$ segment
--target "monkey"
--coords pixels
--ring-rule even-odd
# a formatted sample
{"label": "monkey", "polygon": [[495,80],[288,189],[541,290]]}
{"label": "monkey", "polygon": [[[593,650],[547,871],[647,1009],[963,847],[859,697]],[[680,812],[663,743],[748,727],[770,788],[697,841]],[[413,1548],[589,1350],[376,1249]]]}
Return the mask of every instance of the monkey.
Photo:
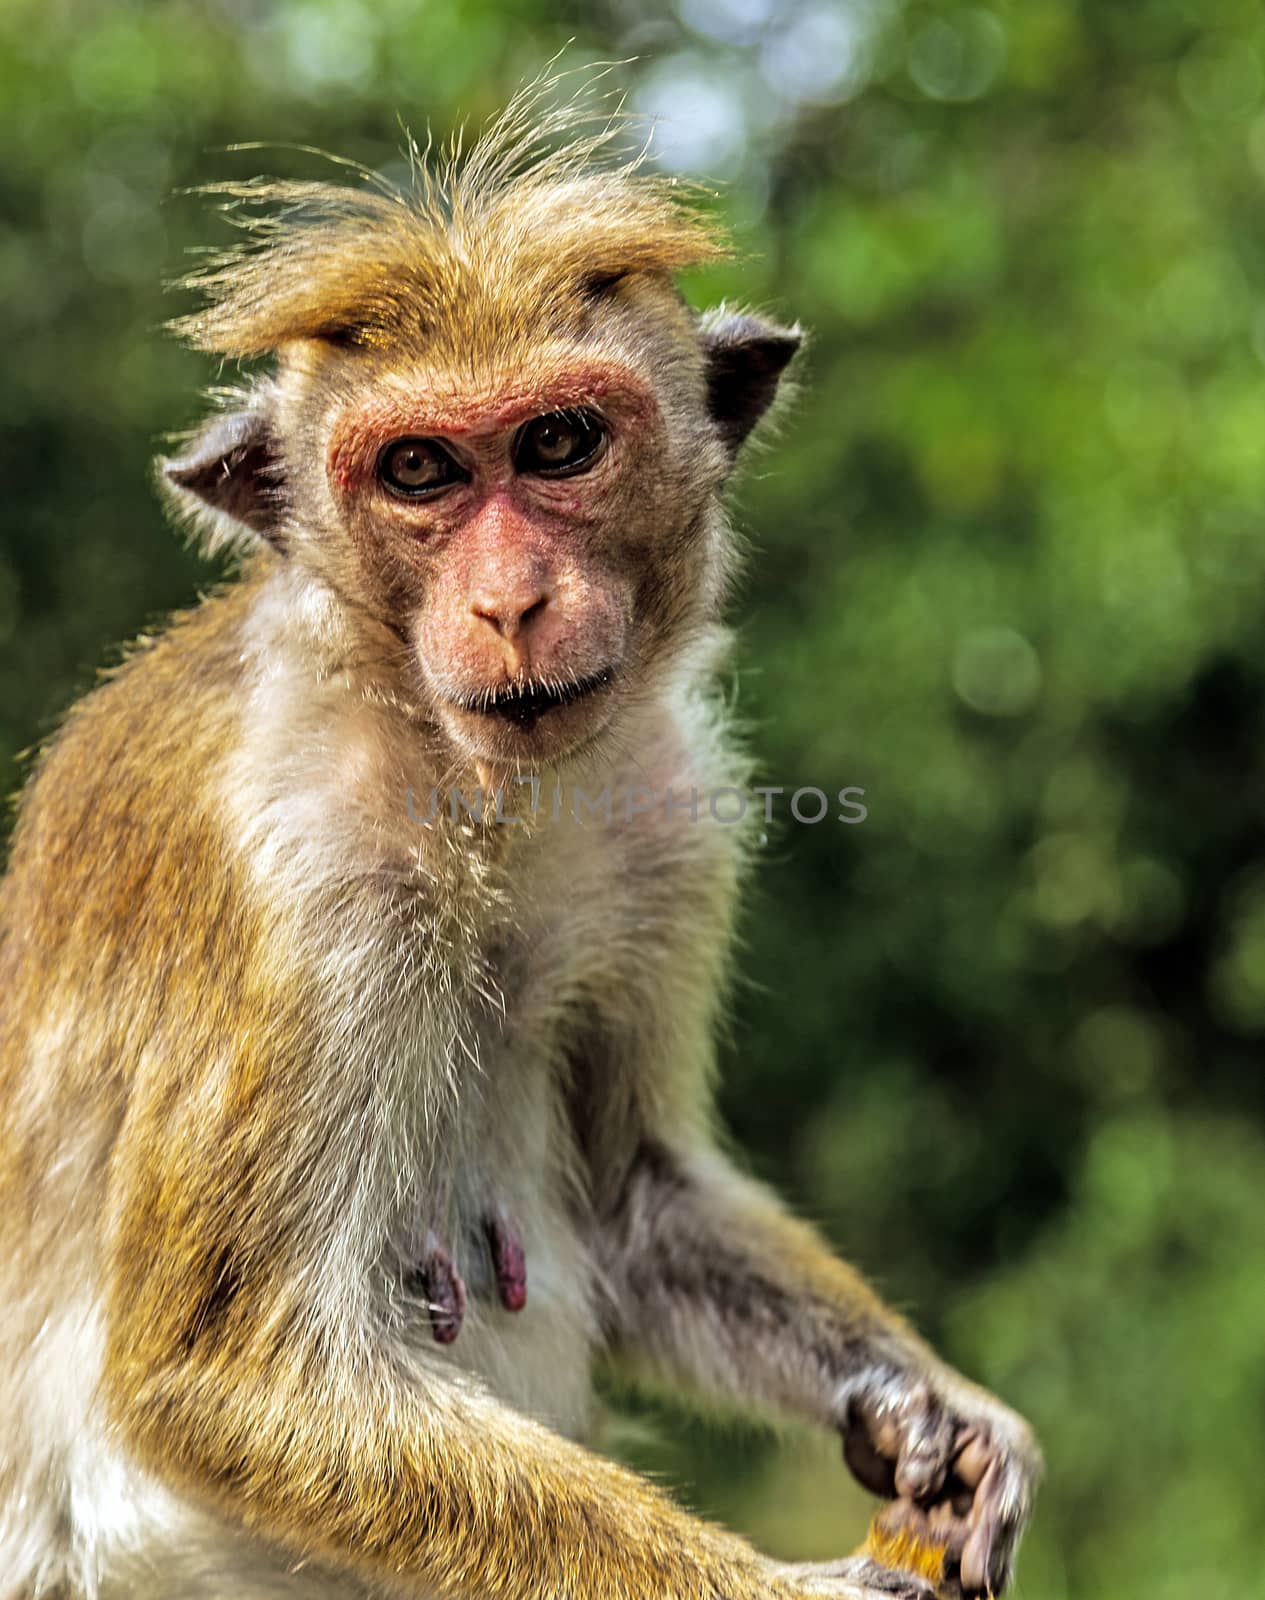
{"label": "monkey", "polygon": [[[239,244],[190,275],[198,306],[174,323],[193,348],[246,366],[244,378],[157,468],[166,495],[232,575],[134,649],[67,714],[23,789],[0,910],[0,1600],[410,1596],[435,1600],[738,1600],[931,1595],[925,1582],[854,1556],[812,1565],[776,1561],[592,1448],[601,1364],[835,1431],[854,1475],[890,1502],[887,1517],[946,1546],[953,1593],[993,1594],[1008,1582],[1041,1464],[1032,1430],[1014,1411],[952,1370],[864,1281],[727,1154],[714,1109],[715,1043],[731,966],[731,927],[751,856],[741,831],[660,801],[598,820],[533,805],[534,785],[636,784],[657,797],[742,785],[747,763],[717,686],[738,559],[726,489],[802,341],[801,329],[740,309],[691,310],[676,275],[729,249],[706,205],[584,125],[574,105],[544,110],[524,91],[465,153],[413,154],[407,181],[251,181],[218,189],[245,228]],[[417,821],[405,798],[438,789],[463,803]]]}

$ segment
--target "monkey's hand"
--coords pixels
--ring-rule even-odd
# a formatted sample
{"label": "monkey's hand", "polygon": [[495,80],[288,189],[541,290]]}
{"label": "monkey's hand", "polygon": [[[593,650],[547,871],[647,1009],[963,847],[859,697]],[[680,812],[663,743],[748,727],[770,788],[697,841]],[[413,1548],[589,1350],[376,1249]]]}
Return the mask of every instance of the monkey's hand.
{"label": "monkey's hand", "polygon": [[796,1596],[814,1600],[936,1600],[935,1590],[922,1579],[912,1574],[894,1570],[866,1557],[852,1557],[824,1563],[775,1563],[771,1573],[782,1583],[790,1585]]}
{"label": "monkey's hand", "polygon": [[946,1593],[970,1596],[1000,1594],[1011,1576],[1018,1541],[1030,1512],[1042,1459],[1031,1428],[1016,1412],[943,1365],[902,1371],[888,1368],[848,1386],[841,1425],[845,1458],[854,1475],[866,1488],[893,1501],[878,1519],[884,1533],[909,1535],[923,1543],[945,1548]]}

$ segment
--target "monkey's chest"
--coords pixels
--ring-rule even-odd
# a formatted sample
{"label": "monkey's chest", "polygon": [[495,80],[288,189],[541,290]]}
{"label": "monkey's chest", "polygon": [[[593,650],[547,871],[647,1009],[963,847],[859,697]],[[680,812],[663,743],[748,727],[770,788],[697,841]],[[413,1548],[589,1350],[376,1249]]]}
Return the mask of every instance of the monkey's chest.
{"label": "monkey's chest", "polygon": [[506,994],[506,1016],[478,1040],[479,1070],[453,1136],[451,1163],[438,1162],[413,1230],[411,1281],[405,1282],[422,1338],[429,1337],[434,1357],[479,1375],[500,1398],[576,1438],[586,1434],[590,1413],[590,1366],[597,1335],[594,1268],[585,1237],[584,1205],[559,1071],[559,1030],[555,1018],[533,1013],[529,995]]}
{"label": "monkey's chest", "polygon": [[[436,1160],[415,1233],[414,1251],[432,1258],[417,1300],[435,1338],[435,1355],[479,1374],[500,1397],[573,1436],[584,1435],[591,1418],[591,1361],[599,1339],[600,1275],[592,1247],[588,1170],[578,1135],[591,1099],[608,1089],[605,1059],[588,1059],[596,1044],[636,1031],[637,1014],[660,1005],[654,985],[646,981],[658,945],[656,914],[663,873],[650,871],[634,840],[597,829],[545,832],[515,885],[513,929],[486,949],[486,989],[500,1001],[482,1015],[468,1051],[458,1120]],[[676,870],[669,879],[689,895],[694,880]]]}

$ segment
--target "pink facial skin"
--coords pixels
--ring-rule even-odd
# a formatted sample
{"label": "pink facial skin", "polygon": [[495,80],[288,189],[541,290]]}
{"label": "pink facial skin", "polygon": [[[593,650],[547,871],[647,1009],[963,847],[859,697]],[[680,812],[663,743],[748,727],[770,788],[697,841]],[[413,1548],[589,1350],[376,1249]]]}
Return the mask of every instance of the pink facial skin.
{"label": "pink facial skin", "polygon": [[360,408],[349,411],[335,425],[328,452],[328,471],[332,482],[346,494],[372,480],[380,450],[391,440],[408,437],[448,439],[468,445],[475,456],[526,420],[560,410],[589,406],[634,425],[650,415],[655,405],[649,390],[631,371],[606,364],[579,364],[551,373],[545,382],[480,393],[422,391],[415,395],[380,395]]}
{"label": "pink facial skin", "polygon": [[[536,719],[516,722],[486,711],[492,697],[591,681],[609,684],[624,664],[636,573],[622,541],[625,529],[636,526],[638,468],[655,457],[650,443],[662,424],[656,399],[634,371],[612,362],[574,361],[544,367],[537,381],[518,375],[495,387],[463,392],[443,381],[376,392],[334,419],[327,468],[371,593],[409,643],[445,729],[459,747],[485,764],[557,757],[596,735],[612,712],[602,687],[575,702],[563,702]],[[569,476],[517,469],[514,444],[525,421],[581,405],[599,413],[606,430],[605,446],[585,468]],[[383,447],[404,438],[433,438],[447,450],[462,472],[435,494],[414,497],[393,493],[378,477]]]}
{"label": "pink facial skin", "polygon": [[492,1256],[500,1302],[506,1311],[517,1312],[523,1310],[527,1300],[527,1286],[525,1253],[521,1237],[512,1222],[500,1210],[486,1216],[485,1227]]}

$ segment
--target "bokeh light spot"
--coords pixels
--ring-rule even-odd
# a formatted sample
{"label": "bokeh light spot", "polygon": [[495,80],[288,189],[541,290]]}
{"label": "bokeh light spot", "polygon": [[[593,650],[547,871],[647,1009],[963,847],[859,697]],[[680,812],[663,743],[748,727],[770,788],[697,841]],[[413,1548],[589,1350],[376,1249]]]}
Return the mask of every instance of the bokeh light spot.
{"label": "bokeh light spot", "polygon": [[960,699],[973,710],[989,716],[1010,717],[1021,715],[1032,708],[1041,691],[1042,675],[1039,657],[1030,642],[1013,628],[991,627],[972,632],[959,645],[953,662],[953,686]]}

